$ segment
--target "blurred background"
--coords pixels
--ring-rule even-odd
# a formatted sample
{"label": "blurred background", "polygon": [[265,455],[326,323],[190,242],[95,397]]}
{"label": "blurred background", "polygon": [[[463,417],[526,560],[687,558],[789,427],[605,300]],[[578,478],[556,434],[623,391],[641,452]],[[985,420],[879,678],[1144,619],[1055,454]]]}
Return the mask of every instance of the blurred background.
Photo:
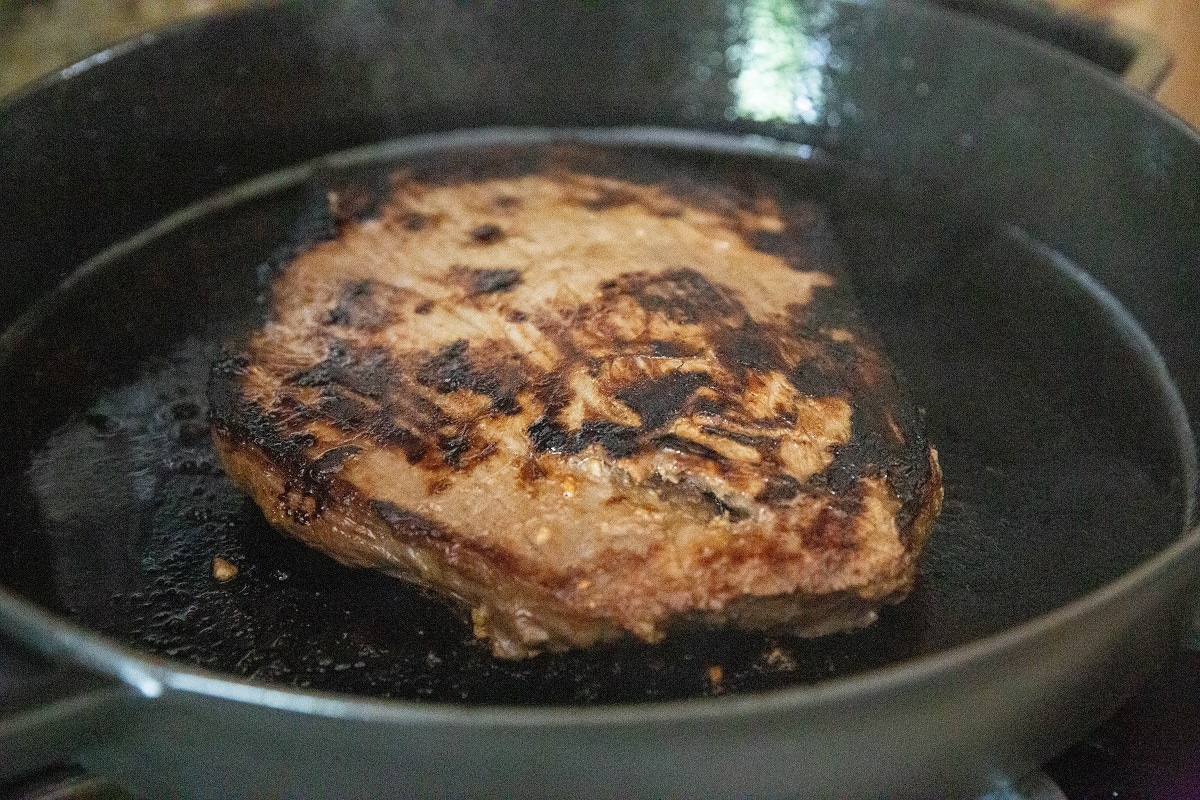
{"label": "blurred background", "polygon": [[[246,5],[249,0],[0,0],[0,96],[15,90],[31,80],[122,39],[186,18]],[[1156,97],[1195,127],[1200,129],[1200,0],[1053,0],[1061,10],[1110,20],[1155,36],[1175,57],[1174,67]],[[1040,0],[1017,0],[1034,6]]]}
{"label": "blurred background", "polygon": [[121,40],[183,19],[247,5],[247,0],[0,0],[0,96],[16,90],[29,81]]}
{"label": "blurred background", "polygon": [[1159,101],[1188,121],[1192,126],[1200,129],[1200,0],[1065,0],[1058,5],[1071,10],[1109,19],[1155,36],[1175,56],[1173,69],[1156,95]]}

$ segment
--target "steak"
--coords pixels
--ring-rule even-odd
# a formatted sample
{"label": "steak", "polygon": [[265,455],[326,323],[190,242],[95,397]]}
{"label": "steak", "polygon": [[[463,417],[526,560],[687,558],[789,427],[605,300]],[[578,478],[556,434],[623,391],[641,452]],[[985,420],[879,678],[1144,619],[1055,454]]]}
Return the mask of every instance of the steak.
{"label": "steak", "polygon": [[689,175],[655,182],[586,166],[604,158],[553,151],[526,167],[432,177],[398,170],[381,198],[358,190],[330,191],[331,237],[301,249],[273,271],[266,322],[213,366],[208,392],[214,442],[227,473],[252,496],[272,525],[348,566],[375,568],[436,592],[469,613],[475,633],[500,657],[513,658],[589,645],[629,632],[652,643],[681,619],[816,636],[870,624],[883,604],[900,602],[913,586],[917,559],[941,506],[941,474],[918,411],[903,395],[875,336],[862,324],[818,205],[783,198],[751,179],[734,184]]}

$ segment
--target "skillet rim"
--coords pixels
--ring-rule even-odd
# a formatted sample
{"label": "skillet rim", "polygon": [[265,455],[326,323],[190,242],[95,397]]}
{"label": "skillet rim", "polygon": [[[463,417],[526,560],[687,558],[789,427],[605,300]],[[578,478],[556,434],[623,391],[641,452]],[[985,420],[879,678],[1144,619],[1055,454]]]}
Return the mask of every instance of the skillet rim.
{"label": "skillet rim", "polygon": [[[1174,427],[1186,490],[1183,532],[1166,547],[1116,578],[1063,605],[1007,629],[934,654],[918,656],[848,676],[803,685],[725,696],[587,706],[473,706],[409,701],[291,688],[239,678],[136,650],[78,624],[0,585],[0,630],[50,658],[69,656],[76,663],[113,678],[148,700],[172,691],[332,719],[385,723],[432,723],[476,728],[518,726],[531,729],[576,726],[599,727],[678,723],[747,718],[788,710],[802,710],[870,696],[894,694],[982,664],[1007,651],[1015,651],[1092,614],[1133,597],[1191,558],[1192,585],[1200,583],[1200,521],[1197,517],[1198,492],[1197,439],[1176,386],[1156,346],[1136,319],[1094,278],[1087,288],[1127,325],[1148,367]],[[951,14],[967,27],[1038,54],[1099,83],[1186,138],[1200,153],[1200,132],[1150,96],[1127,85],[1115,74],[1053,45],[965,13],[907,0],[899,1],[911,13],[929,16]],[[126,39],[31,82],[0,100],[0,119],[16,105],[96,67],[173,36],[223,20],[271,11],[271,7],[250,6],[196,17]],[[140,237],[173,215],[169,214],[121,241]],[[882,6],[881,0],[834,0],[840,4]],[[64,276],[68,283],[94,258]]]}
{"label": "skillet rim", "polygon": [[798,711],[876,695],[892,695],[956,672],[963,672],[1043,638],[1052,638],[1057,630],[1134,595],[1188,557],[1200,565],[1200,525],[1196,525],[1164,550],[1098,589],[1049,612],[995,634],[931,655],[920,656],[856,674],[811,684],[725,696],[590,706],[468,706],[434,702],[419,702],[283,687],[231,676],[146,653],[118,643],[0,587],[0,622],[23,643],[51,658],[67,655],[80,665],[116,679],[149,701],[172,691],[313,716],[373,723],[419,723],[471,727],[553,728],[570,726],[607,727],[653,723],[665,724],[746,718],[788,710]]}

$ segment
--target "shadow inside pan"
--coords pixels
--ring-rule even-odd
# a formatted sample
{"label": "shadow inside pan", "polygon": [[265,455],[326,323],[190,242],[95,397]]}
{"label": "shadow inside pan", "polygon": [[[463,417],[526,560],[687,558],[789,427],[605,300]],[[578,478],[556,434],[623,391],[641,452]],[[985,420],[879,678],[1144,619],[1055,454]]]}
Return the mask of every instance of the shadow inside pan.
{"label": "shadow inside pan", "polygon": [[[33,309],[3,340],[0,389],[10,400],[0,441],[6,450],[0,506],[0,582],[136,648],[232,674],[290,685],[387,697],[474,703],[550,704],[627,702],[768,689],[843,676],[954,647],[1055,609],[1122,574],[1179,536],[1186,502],[1180,444],[1172,429],[1171,407],[1126,322],[1070,268],[1015,232],[971,210],[953,208],[934,189],[891,182],[831,163],[705,152],[625,148],[625,155],[664,174],[679,171],[740,180],[752,172],[825,209],[828,223],[813,230],[814,254],[845,262],[868,322],[881,335],[902,379],[927,413],[927,429],[945,468],[946,501],[911,597],[866,630],[812,641],[691,626],[653,647],[632,641],[518,662],[498,661],[445,604],[382,574],[347,569],[270,529],[252,503],[226,481],[211,449],[203,396],[208,367],[222,345],[259,321],[256,271],[295,236],[298,220],[311,220],[315,184],[289,177],[127,244]],[[211,576],[214,556],[234,564],[238,575],[223,584]],[[371,165],[347,170],[348,179],[371,182],[387,170]]]}

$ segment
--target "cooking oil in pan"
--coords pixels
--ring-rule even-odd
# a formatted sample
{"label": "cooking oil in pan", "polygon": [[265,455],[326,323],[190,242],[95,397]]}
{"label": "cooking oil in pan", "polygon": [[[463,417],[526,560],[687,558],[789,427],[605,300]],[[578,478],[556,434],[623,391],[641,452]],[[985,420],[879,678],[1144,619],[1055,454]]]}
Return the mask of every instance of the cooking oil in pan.
{"label": "cooking oil in pan", "polygon": [[922,408],[945,472],[946,501],[912,596],[865,630],[811,640],[686,626],[656,646],[629,641],[518,662],[496,661],[453,608],[390,577],[341,566],[271,529],[221,472],[208,437],[204,392],[209,366],[224,344],[254,327],[260,319],[259,274],[283,248],[319,233],[329,181],[378,189],[395,168],[444,169],[501,153],[517,166],[563,134],[503,131],[397,143],[339,156],[247,185],[167,221],[92,262],[0,339],[0,385],[13,402],[3,432],[7,450],[0,578],[5,586],[138,649],[224,673],[292,686],[401,698],[470,703],[613,703],[765,690],[862,672],[954,647],[1038,616],[1104,585],[1177,537],[1186,511],[1187,458],[1179,431],[1179,412],[1143,338],[1084,276],[1018,232],[948,204],[935,188],[887,180],[780,145],[664,131],[572,134],[575,143],[618,150],[660,180],[700,171],[710,176],[757,175],[822,208],[826,221],[810,238],[815,257],[840,260],[852,277],[863,312]]}

